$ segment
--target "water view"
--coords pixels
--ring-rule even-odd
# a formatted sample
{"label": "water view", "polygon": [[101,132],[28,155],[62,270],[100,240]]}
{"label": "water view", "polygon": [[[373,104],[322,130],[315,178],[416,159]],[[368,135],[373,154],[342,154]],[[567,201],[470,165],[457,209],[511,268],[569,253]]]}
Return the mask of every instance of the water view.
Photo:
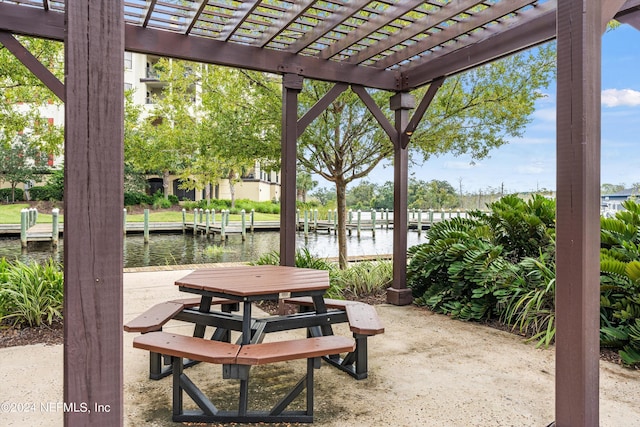
{"label": "water view", "polygon": [[[279,249],[279,232],[258,232],[247,235],[247,240],[243,242],[240,235],[230,235],[224,244],[217,239],[187,234],[151,234],[149,245],[144,245],[143,235],[129,235],[124,238],[124,267],[133,267],[228,262],[243,262],[256,260],[261,256]],[[41,262],[51,257],[60,262],[63,260],[63,243],[61,239],[58,250],[52,250],[49,243],[34,244],[30,243],[28,251],[22,252],[19,239],[0,239],[0,256],[12,260],[17,259],[23,262],[37,261]],[[354,235],[348,237],[348,255],[380,255],[391,254],[393,246],[393,230],[378,229],[374,238],[370,231],[363,231],[360,238]],[[336,257],[338,253],[337,236],[325,234],[310,234],[306,239],[302,233],[298,233],[296,244],[298,248],[307,248],[312,254],[322,257]],[[420,235],[415,231],[408,231],[408,247],[426,242],[425,234]]]}

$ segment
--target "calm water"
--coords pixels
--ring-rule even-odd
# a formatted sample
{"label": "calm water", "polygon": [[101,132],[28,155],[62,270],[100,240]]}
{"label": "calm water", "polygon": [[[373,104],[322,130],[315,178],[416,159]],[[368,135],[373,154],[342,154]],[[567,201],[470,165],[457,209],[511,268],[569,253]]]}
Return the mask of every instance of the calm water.
{"label": "calm water", "polygon": [[[244,243],[239,235],[230,235],[226,243],[222,243],[217,239],[187,234],[151,234],[149,244],[145,246],[142,235],[128,235],[124,241],[124,267],[133,267],[167,265],[179,265],[199,263],[234,262],[252,261],[267,253],[279,250],[279,232],[257,232],[249,235]],[[35,245],[30,244],[28,252],[22,253],[19,239],[1,239],[0,244],[0,257],[28,262],[35,260],[40,262],[52,257],[61,263],[63,259],[63,247],[62,240],[58,251],[52,251],[48,242]],[[360,238],[353,235],[348,237],[348,255],[380,255],[392,253],[392,230],[378,230],[374,239],[369,231],[363,231]],[[312,254],[322,257],[334,257],[338,255],[337,236],[324,233],[311,234],[305,239],[303,233],[298,233],[296,244],[298,248],[307,247]],[[419,237],[416,231],[408,231],[408,246],[412,246],[426,241],[424,233]]]}

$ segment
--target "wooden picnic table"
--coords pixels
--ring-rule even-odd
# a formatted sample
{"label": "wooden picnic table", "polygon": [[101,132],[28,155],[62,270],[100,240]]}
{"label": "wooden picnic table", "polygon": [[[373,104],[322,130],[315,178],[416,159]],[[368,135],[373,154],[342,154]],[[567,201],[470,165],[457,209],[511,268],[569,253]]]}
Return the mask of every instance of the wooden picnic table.
{"label": "wooden picnic table", "polygon": [[[218,327],[216,334],[220,336],[228,329],[242,332],[240,344],[247,344],[261,341],[264,333],[309,327],[321,326],[325,335],[332,335],[330,324],[340,321],[345,323],[346,315],[338,316],[332,320],[328,315],[323,296],[329,286],[329,271],[283,266],[264,265],[266,266],[246,266],[223,268],[199,269],[174,282],[182,291],[201,295],[201,301],[197,310],[201,315],[195,316],[195,310],[186,310],[175,318],[182,320],[193,321],[196,325],[194,336],[203,337],[206,325]],[[284,299],[294,297],[311,297],[315,311],[311,314],[302,313],[298,315],[256,319],[252,318],[252,304],[258,301]],[[243,303],[242,320],[236,315],[211,312],[211,301],[215,298],[222,298]]]}

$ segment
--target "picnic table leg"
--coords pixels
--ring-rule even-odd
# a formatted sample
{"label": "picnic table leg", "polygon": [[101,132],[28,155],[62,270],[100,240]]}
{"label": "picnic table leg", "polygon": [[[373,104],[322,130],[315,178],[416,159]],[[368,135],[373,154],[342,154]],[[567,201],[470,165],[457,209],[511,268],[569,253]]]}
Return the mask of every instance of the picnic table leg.
{"label": "picnic table leg", "polygon": [[[202,295],[198,311],[204,313],[208,313],[210,310],[212,298],[213,297],[203,296]],[[203,338],[205,333],[206,325],[202,324],[196,324],[193,336],[196,337]]]}
{"label": "picnic table leg", "polygon": [[250,344],[251,340],[251,323],[252,325],[251,318],[251,302],[245,301],[243,305],[243,321],[242,326],[243,328],[241,340],[242,345]]}

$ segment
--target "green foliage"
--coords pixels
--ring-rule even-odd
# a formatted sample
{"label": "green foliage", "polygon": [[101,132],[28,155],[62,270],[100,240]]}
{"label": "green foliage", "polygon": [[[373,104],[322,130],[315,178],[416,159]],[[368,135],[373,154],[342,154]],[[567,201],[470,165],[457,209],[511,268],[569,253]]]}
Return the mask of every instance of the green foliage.
{"label": "green foliage", "polygon": [[617,212],[614,218],[601,218],[601,237],[600,268],[601,272],[600,281],[601,285],[600,308],[602,321],[601,338],[603,345],[620,348],[619,355],[626,364],[635,364],[640,363],[640,211],[640,205],[632,201],[627,201],[622,204],[627,211]]}
{"label": "green foliage", "polygon": [[163,198],[165,197],[154,197],[153,199],[153,203],[152,205],[153,209],[166,209],[171,208],[172,204],[172,202],[168,199]]}
{"label": "green foliage", "polygon": [[[330,298],[344,299],[350,297],[359,297],[376,294],[386,289],[392,281],[393,275],[392,263],[388,261],[369,261],[350,264],[347,269],[339,270],[335,264],[314,255],[306,247],[296,251],[295,258],[295,267],[309,268],[329,271],[330,287],[325,295]],[[280,261],[279,252],[273,251],[262,256],[253,264],[257,265],[279,265]]]}
{"label": "green foliage", "polygon": [[33,187],[28,191],[32,200],[53,201],[62,201],[64,194],[64,168],[60,168],[58,169],[54,169],[48,177],[47,182],[44,186]]}
{"label": "green foliage", "polygon": [[[505,324],[545,346],[553,342],[555,335],[555,203],[537,195],[527,203],[510,195],[490,205],[490,213],[473,212],[466,218],[457,218],[435,224],[427,234],[429,242],[410,248],[411,261],[408,267],[407,281],[418,303],[425,305],[438,312],[445,313],[464,320],[479,320],[497,316]],[[601,218],[601,250],[600,254],[601,346],[618,348],[621,359],[627,364],[640,364],[640,205],[630,200],[623,204],[626,210],[616,214],[615,218]]]}
{"label": "green foliage", "polygon": [[28,265],[20,262],[10,263],[3,258],[0,262],[0,320],[10,322],[15,325],[38,326],[45,323],[50,325],[54,320],[62,319],[63,295],[63,274],[59,265],[50,260],[43,265],[36,263]]}
{"label": "green foliage", "polygon": [[[0,190],[0,203],[10,203],[12,200],[12,188],[4,188]],[[24,201],[24,195],[23,190],[19,188],[15,188],[13,194],[15,201]]]}
{"label": "green foliage", "polygon": [[[497,317],[537,337],[543,326],[553,332],[553,318],[548,318],[546,323],[537,320],[537,316],[547,309],[547,300],[539,288],[549,289],[541,271],[555,271],[546,265],[553,262],[554,237],[554,202],[537,196],[528,203],[513,196],[508,196],[489,206],[491,213],[471,212],[468,218],[454,218],[434,224],[427,233],[428,243],[410,248],[411,261],[407,271],[407,283],[416,298],[416,302],[437,311],[465,320],[479,320]],[[530,256],[539,256],[537,261]]]}
{"label": "green foliage", "polygon": [[197,208],[213,210],[214,208],[216,212],[220,212],[222,210],[230,210],[230,213],[235,214],[239,214],[243,208],[247,214],[252,210],[256,212],[271,214],[280,214],[280,205],[271,201],[265,201],[259,202],[246,199],[240,199],[236,200],[234,209],[231,208],[232,200],[224,199],[213,199],[208,201],[204,200],[196,202],[183,202],[182,205],[186,209],[193,209]]}
{"label": "green foliage", "polygon": [[[20,135],[15,138],[8,144],[0,143],[0,159],[2,159],[2,164],[0,172],[0,183],[5,182],[9,183],[13,191],[15,190],[18,184],[32,180],[39,180],[48,168],[42,154],[32,140],[25,135]],[[11,201],[15,202],[14,192],[12,194]]]}
{"label": "green foliage", "polygon": [[336,270],[334,276],[335,286],[341,289],[342,298],[351,296],[360,297],[370,295],[374,295],[384,291],[390,286],[393,279],[393,269],[392,262],[379,260],[381,261],[365,261],[349,264],[348,268],[343,270]]}
{"label": "green foliage", "polygon": [[515,274],[513,282],[509,286],[497,291],[495,294],[499,299],[500,320],[507,324],[511,325],[521,333],[528,336],[533,340],[538,340],[538,346],[542,345],[547,346],[554,341],[555,333],[555,264],[546,259],[546,255],[542,255],[538,258],[525,258],[512,270]]}
{"label": "green foliage", "polygon": [[153,203],[153,198],[145,193],[137,192],[124,192],[124,206],[131,206],[144,204],[149,205]]}

